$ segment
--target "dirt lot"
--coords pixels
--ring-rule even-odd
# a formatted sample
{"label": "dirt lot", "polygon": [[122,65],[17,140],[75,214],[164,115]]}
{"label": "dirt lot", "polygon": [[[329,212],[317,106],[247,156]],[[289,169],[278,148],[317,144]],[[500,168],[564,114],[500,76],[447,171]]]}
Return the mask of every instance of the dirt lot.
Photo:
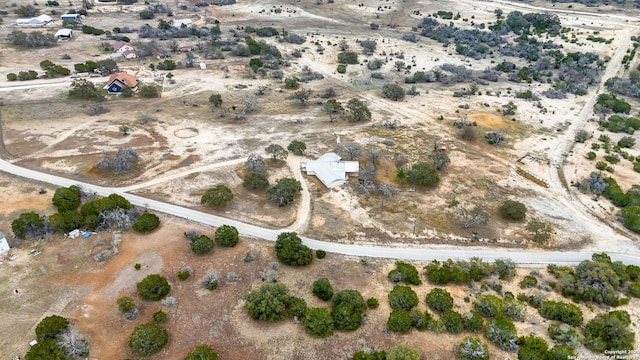
{"label": "dirt lot", "polygon": [[[89,337],[91,348],[90,359],[114,359],[130,357],[127,345],[128,337],[135,325],[149,320],[154,311],[163,310],[168,314],[169,344],[155,359],[180,359],[193,346],[206,343],[216,350],[222,359],[345,359],[364,347],[387,348],[402,342],[419,349],[425,359],[451,359],[453,347],[465,336],[415,331],[405,335],[384,332],[389,311],[386,295],[394,286],[385,276],[394,266],[390,261],[346,257],[332,254],[308,267],[298,269],[280,265],[277,271],[279,281],[287,285],[295,296],[303,297],[309,306],[328,306],[311,294],[311,281],[319,277],[329,277],[335,289],[358,289],[365,298],[377,297],[382,305],[377,309],[368,311],[366,325],[354,332],[338,332],[326,339],[312,339],[305,334],[302,325],[289,320],[276,323],[264,323],[251,320],[244,310],[242,296],[261,284],[260,272],[268,270],[275,259],[272,244],[254,239],[242,239],[238,246],[230,249],[216,248],[212,254],[198,257],[191,252],[183,232],[192,229],[211,235],[213,230],[180,219],[162,217],[162,227],[151,235],[142,236],[131,233],[122,233],[119,254],[103,263],[98,263],[91,257],[110,244],[112,233],[100,233],[87,238],[67,239],[55,237],[43,243],[25,243],[22,248],[12,250],[18,259],[0,263],[1,312],[6,316],[1,329],[6,335],[0,344],[0,354],[2,358],[25,353],[34,334],[34,327],[41,318],[53,314],[65,316]],[[127,294],[136,298],[134,285],[149,273],[159,273],[167,277],[172,286],[170,295],[176,298],[175,306],[166,307],[159,303],[136,300],[141,312],[135,321],[125,320],[117,308],[116,299]],[[45,210],[49,208],[49,195],[35,195],[38,185],[22,183],[22,192],[9,191],[4,186],[0,198],[4,204],[17,197],[31,199],[30,209]],[[533,334],[545,336],[548,322],[540,317],[535,309],[529,307],[526,321],[516,324],[520,335]],[[208,269],[215,269],[224,280],[228,272],[233,271],[239,275],[239,281],[222,281],[220,287],[212,292],[201,288],[200,281]],[[449,290],[455,298],[455,310],[461,312],[470,311],[470,304],[462,300],[466,296],[474,297],[468,286],[450,286]],[[504,291],[520,292],[517,282],[534,268],[522,268],[514,280],[504,283]],[[177,280],[176,273],[185,266],[193,267],[194,275],[186,281]],[[514,359],[516,354],[504,352],[489,345],[493,359]],[[432,285],[424,284],[413,288],[421,299],[432,289]],[[638,300],[632,299],[629,306],[621,307],[638,317]],[[582,306],[586,321],[601,310]],[[544,269],[536,269],[542,274],[540,282],[553,281]],[[253,253],[255,260],[249,263],[242,262],[245,252]],[[27,254],[30,248],[41,250],[41,254],[34,256]],[[14,180],[1,175],[2,183]],[[136,263],[143,265],[140,270],[133,269]],[[586,349],[578,349],[578,354],[587,354]],[[546,293],[551,298],[558,298],[557,294]],[[425,310],[425,303],[421,300],[420,309]],[[638,332],[638,324],[634,323],[633,330]]]}

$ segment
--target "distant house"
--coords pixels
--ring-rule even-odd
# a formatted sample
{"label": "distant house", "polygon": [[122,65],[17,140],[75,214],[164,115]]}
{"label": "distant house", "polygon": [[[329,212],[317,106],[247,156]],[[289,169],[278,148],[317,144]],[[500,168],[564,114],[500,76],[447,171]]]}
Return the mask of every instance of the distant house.
{"label": "distant house", "polygon": [[107,82],[104,87],[104,89],[107,89],[110,94],[117,94],[121,92],[125,87],[129,87],[135,89],[138,83],[137,76],[122,72],[120,73],[112,74]]}
{"label": "distant house", "polygon": [[183,27],[186,27],[192,23],[192,20],[190,19],[176,19],[178,20],[174,20],[171,22],[171,26],[177,29],[179,29]]}
{"label": "distant house", "polygon": [[0,233],[0,254],[2,254],[10,250],[10,248],[6,239],[5,235],[1,232]]}
{"label": "distant house", "polygon": [[47,15],[41,15],[36,17],[24,19],[17,19],[15,24],[24,26],[26,25],[37,26],[43,26],[49,23],[54,20],[49,16]]}
{"label": "distant house", "polygon": [[65,29],[59,29],[56,33],[55,35],[57,39],[62,40],[68,40],[72,38],[73,33],[72,29],[68,29],[64,28]]}
{"label": "distant house", "polygon": [[82,15],[80,14],[65,14],[61,15],[61,20],[74,20],[79,21],[82,19]]}
{"label": "distant house", "polygon": [[124,41],[117,41],[116,43],[112,44],[112,49],[117,52],[119,53],[123,53],[127,51],[134,51],[134,47],[129,43]]}
{"label": "distant house", "polygon": [[179,50],[181,52],[190,52],[194,49],[193,48],[192,46],[183,46],[185,47],[180,47]]}
{"label": "distant house", "polygon": [[302,169],[308,175],[314,175],[327,187],[334,187],[343,184],[347,179],[349,174],[357,174],[359,171],[359,161],[342,161],[340,156],[334,153],[325,153],[316,160],[312,160],[300,164]]}

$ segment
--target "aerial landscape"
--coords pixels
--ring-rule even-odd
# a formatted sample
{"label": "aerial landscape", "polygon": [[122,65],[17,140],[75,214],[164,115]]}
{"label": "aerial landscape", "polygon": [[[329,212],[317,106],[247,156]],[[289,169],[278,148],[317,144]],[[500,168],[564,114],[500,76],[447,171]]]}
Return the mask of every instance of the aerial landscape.
{"label": "aerial landscape", "polygon": [[640,303],[640,150],[636,130],[640,130],[640,0],[513,1],[491,0],[300,0],[296,1],[214,0],[18,0],[0,2],[0,246],[1,359],[188,359],[639,359]]}

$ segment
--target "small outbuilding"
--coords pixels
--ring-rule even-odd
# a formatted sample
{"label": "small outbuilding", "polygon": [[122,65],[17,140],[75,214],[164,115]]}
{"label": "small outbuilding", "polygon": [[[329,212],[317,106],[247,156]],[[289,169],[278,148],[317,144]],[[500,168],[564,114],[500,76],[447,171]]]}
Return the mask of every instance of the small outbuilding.
{"label": "small outbuilding", "polygon": [[5,235],[1,232],[0,233],[0,254],[2,254],[10,250],[10,248],[6,239]]}
{"label": "small outbuilding", "polygon": [[61,15],[61,20],[74,20],[79,21],[82,19],[82,15],[80,14],[65,14]]}
{"label": "small outbuilding", "polygon": [[333,187],[338,186],[346,182],[349,174],[357,174],[359,171],[359,161],[342,161],[340,156],[334,153],[325,153],[316,160],[312,160],[300,164],[302,169],[308,175],[314,175],[327,187]]}
{"label": "small outbuilding", "polygon": [[179,29],[183,27],[186,27],[192,23],[192,20],[190,19],[176,19],[171,22],[171,26],[174,28]]}
{"label": "small outbuilding", "polygon": [[58,30],[55,35],[57,39],[62,40],[68,40],[72,38],[73,34],[73,33],[72,29],[63,28]]}

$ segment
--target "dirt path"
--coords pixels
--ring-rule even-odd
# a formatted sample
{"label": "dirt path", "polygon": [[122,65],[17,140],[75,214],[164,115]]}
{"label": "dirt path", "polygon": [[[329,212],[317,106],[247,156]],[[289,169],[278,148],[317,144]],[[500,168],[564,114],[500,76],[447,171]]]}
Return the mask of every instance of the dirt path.
{"label": "dirt path", "polygon": [[311,198],[307,184],[301,170],[300,164],[303,159],[302,157],[290,154],[287,159],[287,164],[293,173],[296,180],[300,181],[302,189],[300,199],[299,198],[297,213],[295,222],[286,228],[286,231],[295,231],[299,233],[304,232],[308,225],[311,214]]}

